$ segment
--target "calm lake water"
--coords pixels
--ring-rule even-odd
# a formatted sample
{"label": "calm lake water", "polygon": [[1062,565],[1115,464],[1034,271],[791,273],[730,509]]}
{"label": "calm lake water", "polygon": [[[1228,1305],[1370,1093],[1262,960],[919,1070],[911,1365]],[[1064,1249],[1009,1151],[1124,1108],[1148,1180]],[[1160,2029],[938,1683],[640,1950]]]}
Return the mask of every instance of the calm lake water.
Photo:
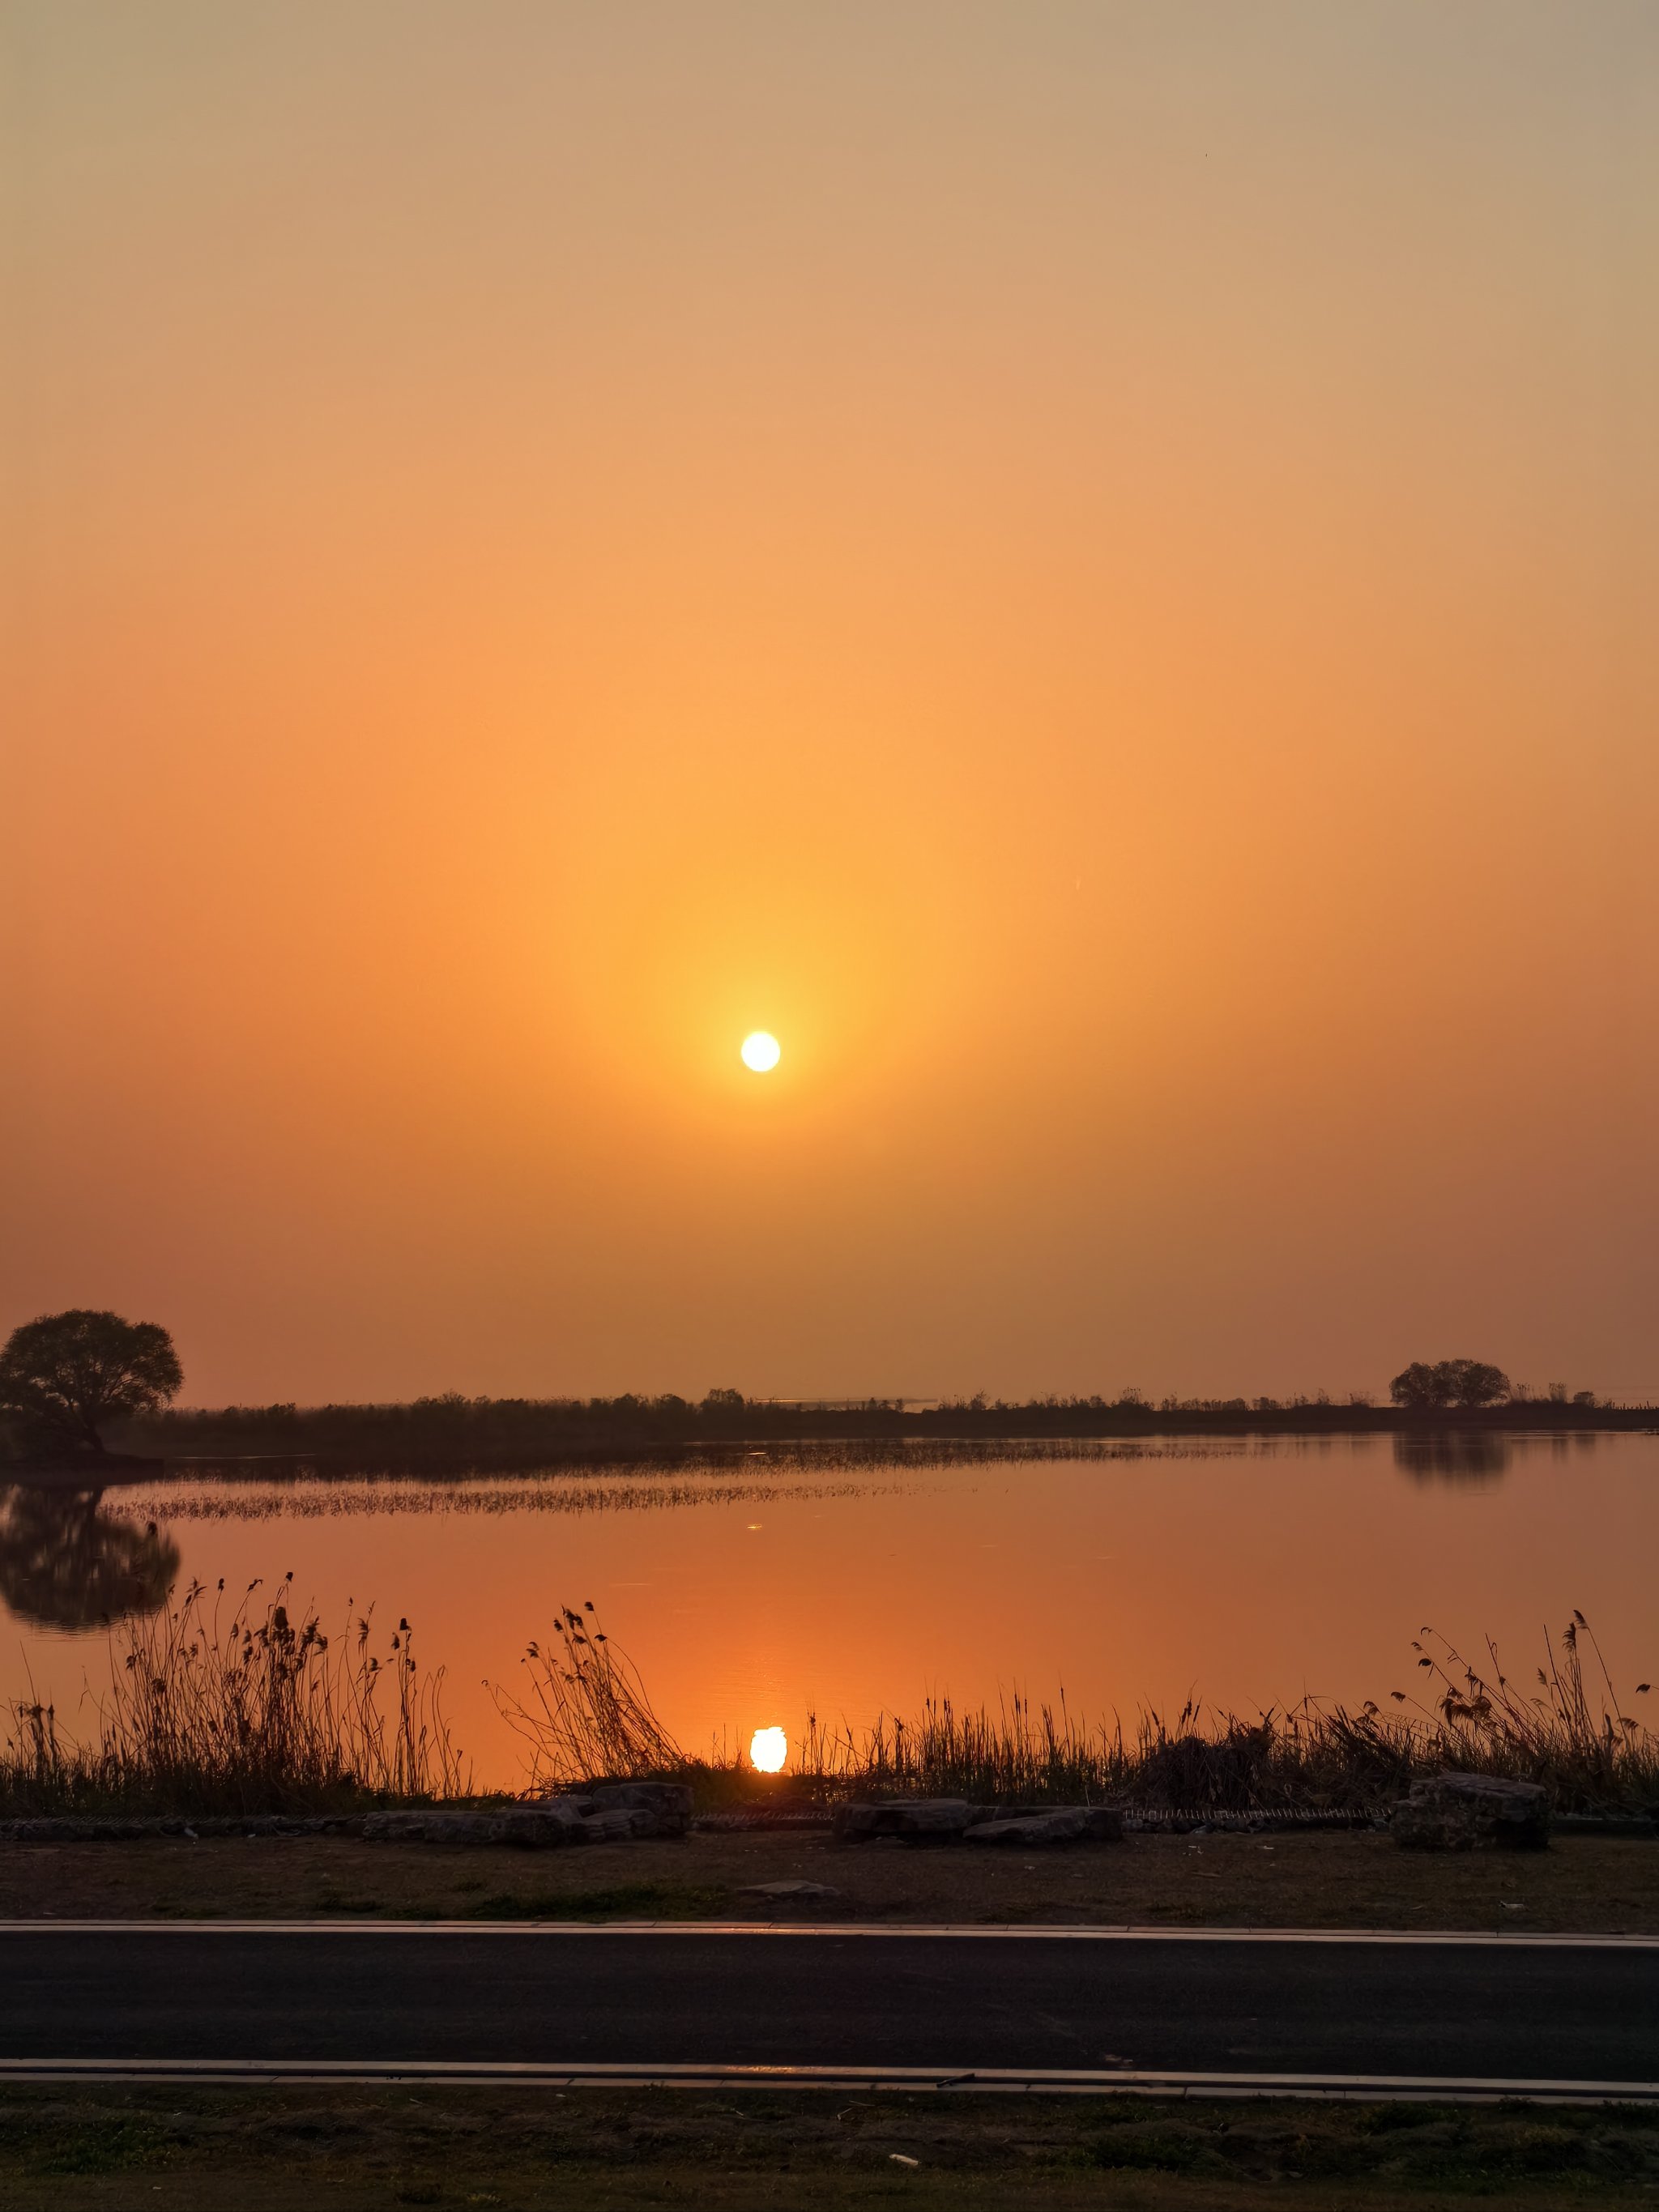
{"label": "calm lake water", "polygon": [[433,1481],[196,1478],[106,1492],[94,1507],[45,1492],[0,1494],[0,1694],[50,1697],[73,1729],[109,1672],[103,1606],[158,1600],[167,1577],[274,1584],[288,1573],[331,1629],[373,1602],[386,1631],[408,1616],[425,1662],[446,1667],[445,1707],[480,1782],[515,1782],[520,1753],[484,1685],[514,1683],[525,1644],[547,1633],[556,1607],[592,1600],[605,1628],[638,1665],[663,1720],[690,1749],[780,1723],[794,1737],[807,1711],[860,1723],[938,1694],[993,1705],[1016,1688],[1093,1717],[1197,1698],[1245,1712],[1311,1696],[1353,1701],[1415,1687],[1411,1641],[1427,1624],[1474,1651],[1495,1635],[1510,1671],[1522,1677],[1577,1606],[1594,1625],[1622,1689],[1659,1674],[1652,1562],[1659,1553],[1659,1435],[1606,1434],[1552,1438],[1152,1439],[949,1464],[776,1452],[695,1468],[599,1470]]}

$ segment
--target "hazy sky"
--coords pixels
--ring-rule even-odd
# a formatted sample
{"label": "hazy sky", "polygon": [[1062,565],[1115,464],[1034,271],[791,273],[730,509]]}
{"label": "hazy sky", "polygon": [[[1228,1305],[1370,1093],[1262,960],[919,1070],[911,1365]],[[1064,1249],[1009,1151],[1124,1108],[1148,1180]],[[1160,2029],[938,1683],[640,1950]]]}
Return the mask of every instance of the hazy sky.
{"label": "hazy sky", "polygon": [[[108,1305],[174,1328],[195,1400],[708,1388],[781,1394],[1376,1389],[1407,1358],[1475,1354],[1530,1379],[1657,1394],[1659,987],[1659,9],[1622,3],[785,0],[0,0],[6,307],[0,1327],[65,1304]],[[757,1026],[783,1042],[775,1074],[748,1075],[736,1048]]]}

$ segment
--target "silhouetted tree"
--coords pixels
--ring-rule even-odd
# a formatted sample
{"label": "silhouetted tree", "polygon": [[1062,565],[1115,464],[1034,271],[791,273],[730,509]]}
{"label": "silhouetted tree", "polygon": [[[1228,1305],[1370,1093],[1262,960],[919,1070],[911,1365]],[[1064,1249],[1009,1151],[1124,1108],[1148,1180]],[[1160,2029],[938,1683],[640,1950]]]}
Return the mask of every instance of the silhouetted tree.
{"label": "silhouetted tree", "polygon": [[1509,1378],[1493,1364],[1464,1358],[1434,1363],[1413,1362],[1391,1380],[1389,1395],[1395,1404],[1412,1411],[1477,1408],[1505,1400],[1511,1395]]}
{"label": "silhouetted tree", "polygon": [[103,1455],[102,1426],[115,1419],[156,1411],[182,1388],[183,1371],[167,1330],[155,1323],[128,1322],[110,1311],[72,1310],[36,1319],[15,1329],[0,1354],[0,1410],[15,1416],[32,1447],[74,1455]]}
{"label": "silhouetted tree", "polygon": [[42,1627],[76,1630],[136,1613],[151,1613],[163,1604],[180,1568],[179,1549],[151,1522],[141,1528],[101,1510],[97,1490],[71,1494],[21,1484],[0,1497],[0,1599],[15,1617]]}

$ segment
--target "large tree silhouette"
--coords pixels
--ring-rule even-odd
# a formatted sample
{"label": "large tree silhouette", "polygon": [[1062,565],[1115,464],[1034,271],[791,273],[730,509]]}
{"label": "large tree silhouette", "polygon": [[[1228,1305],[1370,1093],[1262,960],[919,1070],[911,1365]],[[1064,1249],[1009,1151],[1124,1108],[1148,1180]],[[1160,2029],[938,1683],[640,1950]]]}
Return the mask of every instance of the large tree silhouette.
{"label": "large tree silhouette", "polygon": [[1413,1362],[1391,1380],[1390,1395],[1395,1403],[1411,1411],[1432,1411],[1450,1408],[1474,1409],[1508,1399],[1511,1383],[1503,1370],[1491,1363],[1457,1358],[1436,1363]]}
{"label": "large tree silhouette", "polygon": [[167,1330],[155,1322],[132,1323],[109,1311],[72,1310],[38,1318],[15,1329],[0,1354],[0,1410],[15,1416],[30,1448],[62,1455],[103,1455],[102,1427],[112,1420],[158,1409],[182,1388],[183,1371]]}

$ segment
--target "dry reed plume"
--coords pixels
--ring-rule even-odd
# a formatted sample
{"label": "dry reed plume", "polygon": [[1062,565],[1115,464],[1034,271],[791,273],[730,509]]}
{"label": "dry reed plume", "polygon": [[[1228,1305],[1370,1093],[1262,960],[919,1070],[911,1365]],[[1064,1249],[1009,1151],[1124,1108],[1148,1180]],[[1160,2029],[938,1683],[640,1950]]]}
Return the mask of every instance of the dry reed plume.
{"label": "dry reed plume", "polygon": [[253,1607],[256,1581],[225,1619],[222,1591],[192,1582],[179,1605],[124,1622],[110,1637],[111,1686],[98,1704],[95,1741],[78,1742],[62,1734],[52,1706],[25,1702],[13,1707],[14,1731],[0,1759],[0,1808],[10,1813],[129,1810],[197,1813],[311,1812],[456,1794],[466,1782],[441,1711],[441,1673],[421,1674],[406,1619],[391,1634],[384,1658],[371,1650],[372,1614],[360,1615],[337,1642],[323,1633],[315,1617],[295,1623],[286,1578],[258,1613]]}
{"label": "dry reed plume", "polygon": [[532,1787],[593,1778],[679,1772],[691,1762],[658,1717],[635,1668],[598,1626],[591,1601],[580,1611],[567,1605],[554,1622],[558,1644],[548,1648],[532,1641],[522,1661],[530,1684],[524,1700],[493,1683],[490,1692],[504,1718],[528,1745]]}

